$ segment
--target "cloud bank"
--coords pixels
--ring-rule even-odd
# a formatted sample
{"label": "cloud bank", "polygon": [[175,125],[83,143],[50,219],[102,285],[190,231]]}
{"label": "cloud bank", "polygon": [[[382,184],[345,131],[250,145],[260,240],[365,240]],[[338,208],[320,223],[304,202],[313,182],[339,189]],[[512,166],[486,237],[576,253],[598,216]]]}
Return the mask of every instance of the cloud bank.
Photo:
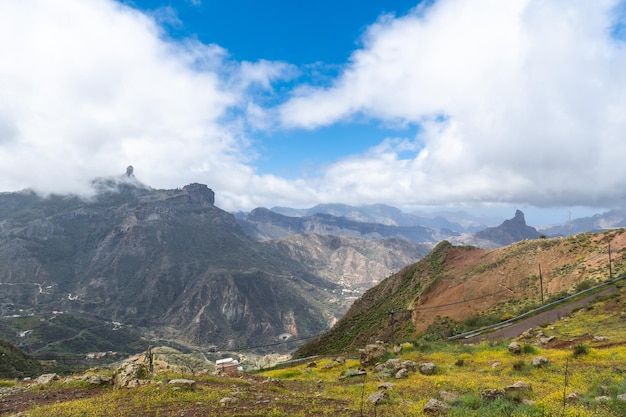
{"label": "cloud bank", "polygon": [[417,124],[423,127],[416,137],[408,139],[420,150],[408,157],[393,146],[385,146],[334,165],[326,173],[322,191],[329,200],[339,190],[373,201],[389,199],[403,204],[525,203],[539,206],[566,205],[608,206],[624,203],[626,168],[620,161],[625,151],[626,103],[626,42],[616,36],[624,22],[619,20],[625,3],[617,1],[550,1],[440,0],[427,7],[418,7],[405,17],[384,16],[366,32],[361,49],[355,51],[345,69],[330,88],[301,88],[279,109],[283,126],[313,129],[361,116],[377,119],[384,123]]}
{"label": "cloud bank", "polygon": [[[385,15],[371,25],[339,75],[330,82],[294,86],[278,106],[268,108],[266,103],[278,101],[275,85],[293,78],[299,69],[283,62],[235,62],[228,57],[227,46],[207,45],[193,39],[171,40],[158,19],[177,20],[172,9],[148,15],[112,0],[25,0],[0,3],[0,190],[31,188],[44,192],[85,192],[92,177],[122,174],[129,163],[135,166],[138,179],[156,188],[172,188],[203,181],[217,192],[218,206],[231,210],[276,205],[305,206],[327,201],[357,204],[382,202],[402,206],[498,204],[522,204],[540,206],[616,206],[626,202],[626,165],[621,160],[626,152],[626,54],[624,1],[612,0],[510,0],[439,0],[415,8],[406,16]],[[259,175],[253,165],[258,152],[255,134],[280,129],[314,129],[364,118],[388,126],[420,126],[417,136],[381,138],[379,145],[324,167],[320,176],[289,180],[273,175]]]}

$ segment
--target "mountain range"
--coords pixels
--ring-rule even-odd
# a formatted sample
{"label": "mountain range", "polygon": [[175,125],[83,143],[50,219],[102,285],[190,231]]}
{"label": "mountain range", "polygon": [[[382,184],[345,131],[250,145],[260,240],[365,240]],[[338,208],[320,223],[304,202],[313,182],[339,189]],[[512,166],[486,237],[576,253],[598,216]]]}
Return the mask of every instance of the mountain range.
{"label": "mountain range", "polygon": [[[215,206],[215,193],[204,184],[189,184],[180,189],[156,190],[138,182],[131,174],[93,180],[95,195],[90,198],[55,195],[43,197],[29,191],[0,194],[0,338],[8,339],[28,352],[83,352],[87,350],[138,351],[159,340],[184,346],[235,350],[259,346],[274,346],[276,342],[305,338],[328,330],[368,288],[378,291],[390,275],[419,261],[443,240],[483,247],[498,247],[524,239],[537,239],[542,234],[526,224],[521,210],[497,227],[487,227],[477,218],[458,211],[429,217],[406,213],[387,205],[356,207],[328,204],[305,210],[282,208],[258,208],[248,213],[229,213]],[[576,219],[569,226],[617,224],[624,221],[624,213],[614,212],[588,220]]]}
{"label": "mountain range", "polygon": [[[29,352],[74,350],[81,343],[94,349],[109,347],[108,341],[124,332],[144,349],[150,338],[171,340],[196,346],[216,345],[224,348],[239,349],[276,342],[284,334],[301,337],[323,332],[341,311],[335,293],[340,286],[319,276],[274,248],[248,237],[230,214],[214,206],[214,194],[206,185],[191,184],[177,190],[154,190],[144,186],[131,177],[96,180],[97,195],[89,201],[71,195],[42,197],[30,192],[0,194],[0,337],[10,339]],[[72,326],[71,321],[82,322],[83,328]]]}

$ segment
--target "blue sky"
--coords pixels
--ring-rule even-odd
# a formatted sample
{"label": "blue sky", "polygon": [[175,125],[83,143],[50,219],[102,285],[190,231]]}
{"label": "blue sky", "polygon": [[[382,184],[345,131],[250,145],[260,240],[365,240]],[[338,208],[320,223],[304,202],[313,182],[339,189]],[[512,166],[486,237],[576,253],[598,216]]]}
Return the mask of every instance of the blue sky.
{"label": "blue sky", "polygon": [[89,193],[90,178],[121,174],[131,163],[139,180],[155,188],[175,188],[191,182],[203,182],[216,191],[216,204],[227,210],[248,210],[258,206],[309,207],[319,203],[388,204],[408,210],[464,209],[476,212],[498,211],[510,218],[517,207],[525,211],[528,223],[553,222],[625,205],[626,164],[621,160],[626,152],[626,3],[622,0],[518,0],[348,1],[299,2],[295,1],[123,0],[24,0],[0,3],[0,108],[0,190],[9,191],[31,188],[44,193]]}
{"label": "blue sky", "polygon": [[[324,0],[312,2],[278,0],[258,1],[243,0],[227,1],[187,1],[132,0],[124,2],[154,16],[161,21],[168,35],[177,39],[196,38],[204,43],[219,45],[227,49],[229,57],[237,61],[253,61],[263,60],[280,61],[298,66],[300,71],[297,81],[321,83],[335,75],[359,46],[361,37],[368,27],[383,15],[404,15],[417,6],[416,0],[363,1],[349,0],[342,1]],[[260,154],[254,165],[260,174],[275,174],[292,179],[302,176],[316,175],[318,167],[376,145],[386,137],[410,132],[410,126],[392,129],[377,121],[362,120],[324,127],[314,131],[296,128],[286,131],[256,132],[255,137]],[[312,71],[324,74],[321,78],[311,76]],[[276,88],[286,88],[293,85],[292,81]]]}

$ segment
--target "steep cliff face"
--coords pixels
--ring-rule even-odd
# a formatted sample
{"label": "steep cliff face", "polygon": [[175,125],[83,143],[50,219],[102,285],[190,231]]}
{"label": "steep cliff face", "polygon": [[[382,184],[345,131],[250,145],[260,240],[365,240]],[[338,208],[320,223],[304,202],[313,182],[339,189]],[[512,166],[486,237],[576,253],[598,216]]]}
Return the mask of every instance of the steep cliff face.
{"label": "steep cliff face", "polygon": [[[130,181],[99,180],[99,194],[88,202],[75,197],[53,196],[43,199],[31,193],[0,193],[0,306],[3,320],[10,320],[10,316],[53,311],[95,317],[139,329],[154,337],[164,337],[198,345],[210,344],[232,348],[271,343],[281,334],[296,332],[304,336],[319,333],[332,321],[336,310],[330,302],[336,285],[316,276],[300,264],[291,260],[270,246],[254,241],[245,235],[232,215],[214,206],[214,193],[205,185],[191,184],[180,190],[154,190]],[[28,347],[28,338],[38,336],[34,331],[18,341]]]}
{"label": "steep cliff face", "polygon": [[384,279],[392,274],[424,257],[434,246],[430,244],[421,244],[402,239],[391,239],[369,240],[340,236],[308,234],[304,235],[293,235],[269,241],[268,244],[272,245],[291,258],[297,260],[314,269],[318,275],[338,284],[359,294],[379,283]]}

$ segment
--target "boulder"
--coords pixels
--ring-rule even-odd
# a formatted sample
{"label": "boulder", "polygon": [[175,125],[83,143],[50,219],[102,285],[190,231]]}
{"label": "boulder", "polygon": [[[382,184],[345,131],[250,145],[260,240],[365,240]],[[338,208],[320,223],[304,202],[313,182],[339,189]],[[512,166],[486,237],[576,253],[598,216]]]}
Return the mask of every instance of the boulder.
{"label": "boulder", "polygon": [[381,357],[386,354],[386,349],[382,343],[378,343],[367,345],[360,353],[360,362],[363,367],[367,367],[372,365]]}
{"label": "boulder", "polygon": [[426,413],[436,413],[438,414],[445,413],[450,410],[451,407],[447,404],[443,402],[436,399],[430,399],[424,406],[423,411]]}
{"label": "boulder", "polygon": [[367,402],[375,404],[378,404],[389,399],[389,394],[385,391],[380,390],[372,394],[367,398]]}
{"label": "boulder", "polygon": [[223,397],[219,402],[220,406],[222,406],[222,407],[235,405],[239,402],[238,398],[232,397]]}
{"label": "boulder", "polygon": [[514,354],[520,354],[521,352],[521,346],[516,342],[511,342],[508,347],[509,352],[513,353]]}
{"label": "boulder", "polygon": [[113,384],[115,389],[128,388],[132,388],[147,384],[150,382],[145,379],[148,375],[148,369],[146,365],[133,363],[126,363],[116,370],[113,379]]}
{"label": "boulder", "polygon": [[404,368],[402,368],[396,372],[395,377],[397,379],[403,379],[408,377],[409,373],[408,369]]}
{"label": "boulder", "polygon": [[548,364],[549,364],[549,360],[546,358],[542,356],[538,356],[538,357],[533,358],[531,364],[533,365],[532,366],[540,368]]}
{"label": "boulder", "polygon": [[493,400],[499,397],[503,397],[506,394],[504,390],[498,389],[488,389],[481,392],[481,398],[485,399],[486,400]]}
{"label": "boulder", "polygon": [[41,385],[43,385],[51,383],[51,382],[59,379],[59,377],[56,373],[53,373],[49,374],[45,374],[41,375],[35,380],[34,384]]}
{"label": "boulder", "polygon": [[169,385],[170,385],[182,388],[193,389],[195,388],[196,382],[195,380],[185,379],[173,379],[169,381]]}
{"label": "boulder", "polygon": [[90,384],[91,385],[108,385],[112,383],[113,379],[112,377],[101,375],[86,375],[82,377],[82,380]]}
{"label": "boulder", "polygon": [[432,375],[435,373],[436,369],[436,365],[434,363],[428,362],[430,363],[424,363],[419,366],[419,372],[424,375]]}
{"label": "boulder", "polygon": [[551,336],[549,337],[540,337],[538,340],[538,344],[543,346],[548,344],[553,340],[555,339],[555,336]]}
{"label": "boulder", "polygon": [[504,388],[504,391],[508,393],[513,392],[529,391],[532,390],[531,386],[529,383],[522,381],[517,381],[517,382]]}

